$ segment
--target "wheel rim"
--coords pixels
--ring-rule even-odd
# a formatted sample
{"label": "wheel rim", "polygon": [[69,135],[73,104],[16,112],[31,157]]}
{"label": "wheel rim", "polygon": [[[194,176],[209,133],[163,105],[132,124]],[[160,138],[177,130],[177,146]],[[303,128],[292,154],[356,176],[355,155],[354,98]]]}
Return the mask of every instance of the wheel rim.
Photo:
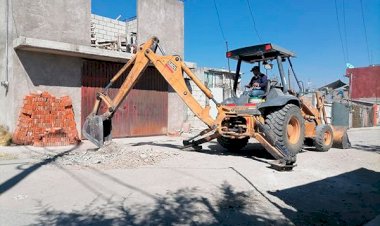
{"label": "wheel rim", "polygon": [[331,135],[330,131],[326,131],[324,134],[323,139],[324,139],[324,143],[325,145],[329,145],[331,143],[332,139],[332,133]]}
{"label": "wheel rim", "polygon": [[299,141],[301,130],[301,125],[298,119],[294,116],[292,116],[289,121],[287,127],[287,132],[288,140],[291,144],[295,144]]}

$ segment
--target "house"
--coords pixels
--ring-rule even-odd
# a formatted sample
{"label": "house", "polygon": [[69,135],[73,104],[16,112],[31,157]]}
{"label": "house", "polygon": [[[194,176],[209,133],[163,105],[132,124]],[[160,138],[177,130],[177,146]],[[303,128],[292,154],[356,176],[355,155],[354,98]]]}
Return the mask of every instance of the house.
{"label": "house", "polygon": [[[98,91],[105,87],[114,74],[129,60],[136,51],[136,47],[153,36],[159,37],[161,45],[168,55],[184,56],[184,2],[179,0],[152,1],[148,0],[137,0],[137,16],[124,21],[91,14],[91,0],[53,0],[45,1],[23,0],[6,0],[6,4],[0,4],[0,82],[0,124],[6,125],[13,132],[15,128],[24,97],[30,93],[46,91],[57,97],[66,96],[71,98],[75,117],[76,127],[79,133],[87,116],[91,111]],[[189,110],[156,69],[148,67],[137,84],[120,106],[113,118],[113,137],[160,135],[181,131],[184,124],[188,118]],[[115,95],[126,74],[108,91],[111,97]],[[225,71],[206,69],[207,73],[215,72],[225,74]],[[193,70],[197,64],[185,62]],[[204,79],[202,73],[197,75]]]}
{"label": "house", "polygon": [[[81,131],[84,120],[90,111],[95,100],[96,92],[106,85],[109,79],[131,58],[134,47],[154,35],[159,37],[165,48],[166,53],[183,56],[184,48],[184,8],[182,1],[174,0],[159,1],[137,0],[137,17],[130,21],[120,21],[91,14],[91,0],[53,0],[45,1],[23,0],[6,0],[6,4],[0,4],[0,79],[1,83],[0,92],[0,123],[8,127],[14,132],[24,97],[30,93],[46,91],[57,97],[67,95],[72,99],[77,131]],[[114,130],[114,137],[154,135],[163,134],[180,129],[184,120],[184,105],[161,76],[155,76],[158,72],[152,68],[148,68],[138,83],[113,118]],[[109,92],[112,97],[120,86],[120,82]],[[152,13],[152,9],[156,11],[163,13]],[[171,26],[166,26],[170,22]]]}

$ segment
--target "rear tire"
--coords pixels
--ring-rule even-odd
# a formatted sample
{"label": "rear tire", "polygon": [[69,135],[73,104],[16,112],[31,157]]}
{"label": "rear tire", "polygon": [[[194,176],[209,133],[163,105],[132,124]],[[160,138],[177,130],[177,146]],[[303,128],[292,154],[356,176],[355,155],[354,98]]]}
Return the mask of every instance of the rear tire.
{"label": "rear tire", "polygon": [[328,151],[332,146],[333,144],[333,131],[330,125],[325,124],[323,125],[318,125],[316,128],[316,136],[314,140],[314,145],[317,151],[324,152]]}
{"label": "rear tire", "polygon": [[304,124],[304,120],[301,114],[301,111],[299,107],[293,104],[288,104],[280,109],[273,111],[266,116],[265,123],[268,128],[272,131],[273,138],[277,141],[277,143],[281,148],[289,151],[290,157],[295,157],[297,153],[301,151],[304,141],[305,128]]}
{"label": "rear tire", "polygon": [[229,151],[238,151],[244,148],[247,144],[249,140],[249,138],[237,139],[233,139],[221,136],[217,138],[218,143],[223,147]]}

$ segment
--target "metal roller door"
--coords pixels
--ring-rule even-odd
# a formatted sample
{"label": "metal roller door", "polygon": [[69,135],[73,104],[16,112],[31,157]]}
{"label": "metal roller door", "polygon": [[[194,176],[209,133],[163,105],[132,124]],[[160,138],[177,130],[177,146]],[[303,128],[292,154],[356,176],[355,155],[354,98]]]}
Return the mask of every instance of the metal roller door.
{"label": "metal roller door", "polygon": [[[113,124],[112,137],[140,136],[161,135],[167,133],[168,101],[168,84],[155,68],[148,67],[134,88],[120,106],[113,118]],[[93,107],[97,92],[101,90],[113,76],[123,65],[119,63],[86,60],[83,65],[82,74],[82,86],[81,113],[82,125]],[[112,99],[116,94],[118,90],[128,73],[127,71],[109,91],[109,95]],[[105,111],[105,107],[103,104],[100,109],[101,113]]]}

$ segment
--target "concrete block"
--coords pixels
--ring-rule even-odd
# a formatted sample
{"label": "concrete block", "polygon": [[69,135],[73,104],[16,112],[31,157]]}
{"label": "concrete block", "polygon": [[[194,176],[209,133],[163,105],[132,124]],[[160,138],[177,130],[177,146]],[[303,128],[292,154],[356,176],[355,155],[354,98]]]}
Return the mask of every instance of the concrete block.
{"label": "concrete block", "polygon": [[106,26],[105,25],[104,30],[108,32],[112,32],[112,28],[108,26]]}
{"label": "concrete block", "polygon": [[103,39],[105,40],[109,40],[111,38],[107,35],[103,35]]}
{"label": "concrete block", "polygon": [[93,14],[95,19],[99,21],[102,21],[103,19],[103,17],[95,14]]}
{"label": "concrete block", "polygon": [[107,31],[107,35],[110,36],[114,36],[114,32],[110,31]]}
{"label": "concrete block", "polygon": [[120,25],[115,25],[115,28],[119,30],[125,30],[125,27],[124,27]]}
{"label": "concrete block", "polygon": [[104,27],[107,26],[107,23],[103,21],[98,21],[98,24],[104,26]]}
{"label": "concrete block", "polygon": [[102,25],[98,25],[95,27],[99,30],[104,30],[104,26]]}

